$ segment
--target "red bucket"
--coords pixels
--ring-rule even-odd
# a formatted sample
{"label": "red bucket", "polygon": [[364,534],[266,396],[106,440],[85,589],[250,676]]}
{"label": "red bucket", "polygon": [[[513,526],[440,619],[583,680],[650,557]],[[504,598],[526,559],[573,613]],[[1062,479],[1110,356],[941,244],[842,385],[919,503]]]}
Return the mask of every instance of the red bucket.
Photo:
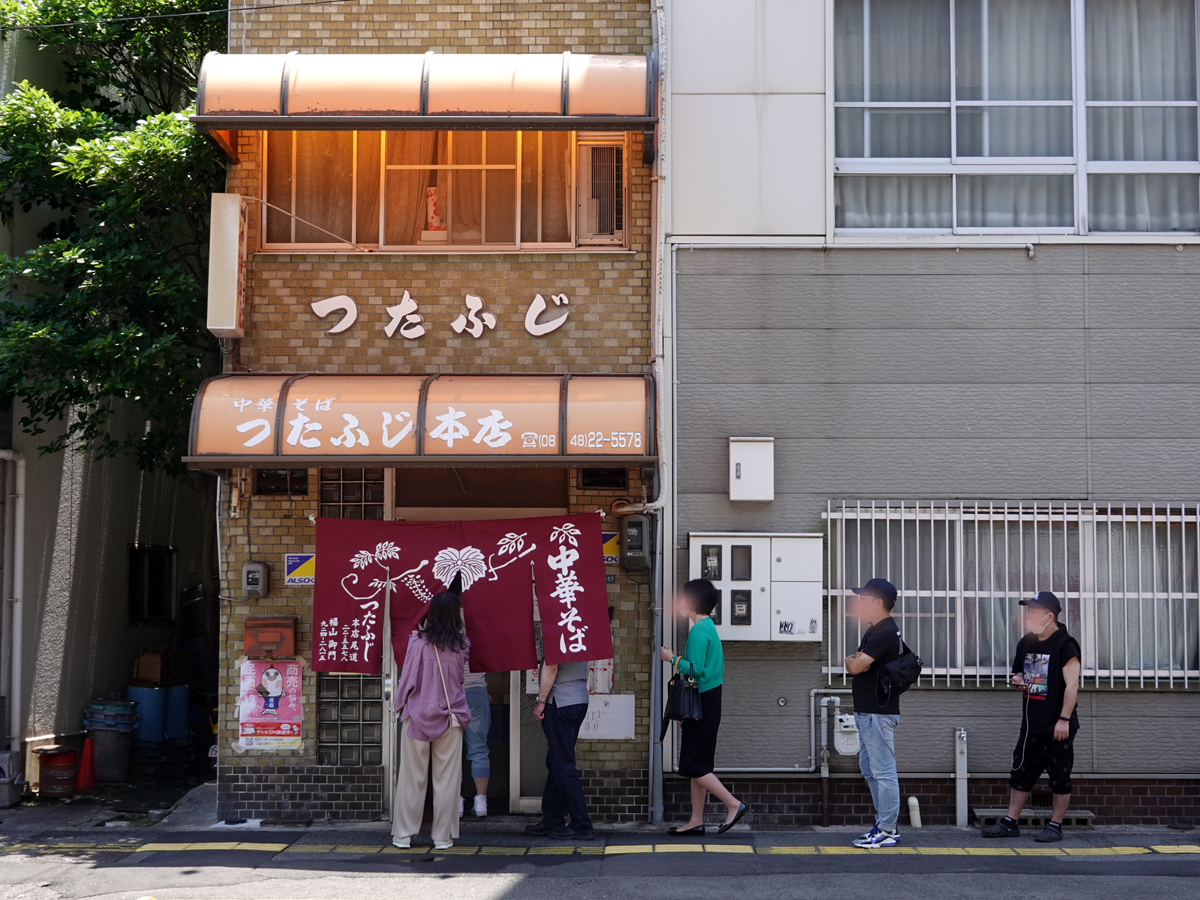
{"label": "red bucket", "polygon": [[39,796],[52,797],[72,797],[75,792],[76,773],[78,768],[78,752],[73,748],[60,745],[50,745],[33,749],[39,758]]}

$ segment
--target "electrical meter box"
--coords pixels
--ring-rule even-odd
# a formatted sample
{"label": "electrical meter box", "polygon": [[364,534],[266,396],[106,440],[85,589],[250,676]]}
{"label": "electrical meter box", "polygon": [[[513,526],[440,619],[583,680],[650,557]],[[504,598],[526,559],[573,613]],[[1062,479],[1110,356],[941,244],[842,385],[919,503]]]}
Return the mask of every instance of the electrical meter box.
{"label": "electrical meter box", "polygon": [[823,637],[823,608],[824,536],[819,534],[693,533],[689,535],[689,578],[705,578],[713,582],[720,596],[712,617],[722,641],[821,641]]}
{"label": "electrical meter box", "polygon": [[624,571],[644,571],[650,567],[650,532],[649,517],[636,514],[623,516],[619,519],[620,539],[620,566]]}
{"label": "electrical meter box", "polygon": [[729,437],[729,501],[772,501],[774,497],[774,437]]}
{"label": "electrical meter box", "polygon": [[269,568],[265,563],[257,562],[250,562],[243,565],[242,572],[242,587],[244,595],[248,598],[259,599],[266,597],[269,589]]}

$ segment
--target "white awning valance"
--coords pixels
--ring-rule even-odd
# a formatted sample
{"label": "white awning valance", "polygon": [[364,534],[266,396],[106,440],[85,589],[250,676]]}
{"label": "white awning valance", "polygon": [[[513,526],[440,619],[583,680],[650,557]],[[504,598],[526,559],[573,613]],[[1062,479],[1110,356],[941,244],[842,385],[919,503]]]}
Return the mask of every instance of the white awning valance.
{"label": "white awning valance", "polygon": [[655,57],[582,54],[434,54],[207,54],[198,81],[197,113],[191,120],[203,130],[420,130],[461,128],[557,130],[585,128],[642,129],[654,124],[654,96],[657,68]]}

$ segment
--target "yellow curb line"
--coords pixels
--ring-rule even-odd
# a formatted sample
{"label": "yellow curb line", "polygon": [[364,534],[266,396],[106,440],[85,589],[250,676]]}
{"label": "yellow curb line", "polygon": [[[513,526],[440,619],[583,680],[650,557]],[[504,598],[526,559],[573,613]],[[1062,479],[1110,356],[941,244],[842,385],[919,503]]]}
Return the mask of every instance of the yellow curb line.
{"label": "yellow curb line", "polygon": [[818,849],[814,846],[772,846],[766,851],[770,854],[800,855],[807,854],[815,854]]}
{"label": "yellow curb line", "polygon": [[583,855],[603,855],[605,851],[604,847],[590,846],[585,847],[583,846],[574,848],[577,852]]}
{"label": "yellow curb line", "polygon": [[480,847],[481,855],[495,855],[499,856],[508,855],[525,855],[528,849],[531,853],[534,848],[514,847]]}
{"label": "yellow curb line", "polygon": [[1014,852],[1019,855],[1028,856],[1056,856],[1063,855],[1064,851],[1060,848],[1013,848]]}
{"label": "yellow curb line", "polygon": [[749,845],[727,844],[720,844],[718,845],[710,844],[703,845],[706,852],[711,853],[747,853],[752,854],[755,852],[754,847]]}
{"label": "yellow curb line", "polygon": [[653,845],[611,845],[604,848],[605,855],[619,855],[630,854],[653,853]]}
{"label": "yellow curb line", "polygon": [[704,852],[704,846],[697,844],[690,844],[686,845],[680,844],[656,844],[655,847],[655,853],[687,853],[691,852],[698,853]]}
{"label": "yellow curb line", "polygon": [[920,855],[966,855],[967,852],[965,848],[933,847],[926,848],[925,847],[915,848]]}
{"label": "yellow curb line", "polygon": [[149,843],[133,848],[133,852],[156,852],[179,851],[185,850],[192,846],[190,843]]}
{"label": "yellow curb line", "polygon": [[576,848],[572,846],[546,846],[544,847],[532,847],[528,848],[529,855],[572,855]]}
{"label": "yellow curb line", "polygon": [[982,856],[1010,856],[1015,854],[1013,848],[1001,847],[974,847],[970,848],[963,848],[967,855]]}
{"label": "yellow curb line", "polygon": [[380,853],[382,847],[375,845],[337,845],[332,848],[332,852],[339,853],[370,854]]}
{"label": "yellow curb line", "polygon": [[1167,854],[1193,854],[1200,853],[1200,846],[1196,845],[1153,845],[1150,849],[1156,853]]}
{"label": "yellow curb line", "polygon": [[334,851],[334,845],[315,845],[293,844],[288,846],[284,852],[323,853]]}
{"label": "yellow curb line", "polygon": [[1153,852],[1148,848],[1140,847],[1108,847],[1106,848],[1063,848],[1063,852],[1070,855],[1087,856],[1110,855],[1136,855],[1149,853]]}

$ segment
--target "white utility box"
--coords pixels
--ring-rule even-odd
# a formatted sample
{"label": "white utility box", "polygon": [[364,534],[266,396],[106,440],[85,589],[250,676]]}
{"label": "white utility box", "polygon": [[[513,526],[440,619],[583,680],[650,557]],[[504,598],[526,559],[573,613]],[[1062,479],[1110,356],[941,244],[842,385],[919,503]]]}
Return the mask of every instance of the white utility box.
{"label": "white utility box", "polygon": [[729,437],[729,501],[774,501],[774,437]]}
{"label": "white utility box", "polygon": [[821,641],[823,637],[823,610],[824,536],[818,534],[691,533],[689,537],[689,578],[706,578],[713,582],[721,597],[713,617],[722,641]]}

